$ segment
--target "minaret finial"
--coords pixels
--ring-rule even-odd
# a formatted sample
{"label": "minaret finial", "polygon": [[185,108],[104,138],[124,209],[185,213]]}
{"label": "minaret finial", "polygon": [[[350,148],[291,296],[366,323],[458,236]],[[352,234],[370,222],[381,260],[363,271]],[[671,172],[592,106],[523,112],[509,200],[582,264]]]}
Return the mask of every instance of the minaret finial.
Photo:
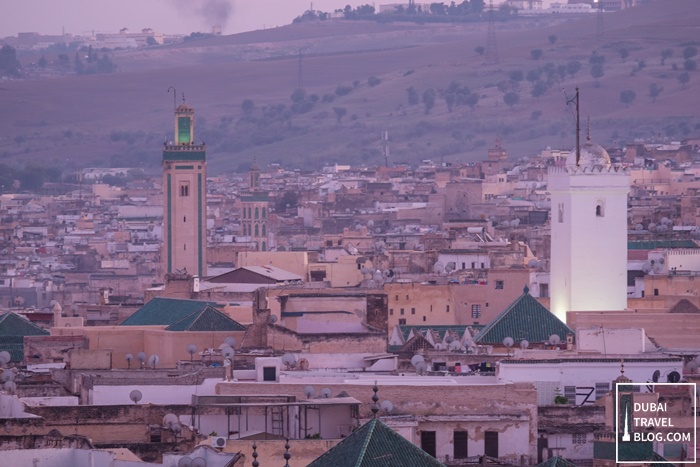
{"label": "minaret finial", "polygon": [[590,142],[591,140],[591,136],[590,115],[587,119],[587,142],[591,143]]}
{"label": "minaret finial", "polygon": [[185,96],[184,92],[180,95],[182,96],[182,101],[184,105],[185,102]]}
{"label": "minaret finial", "polygon": [[377,403],[378,402],[379,398],[377,394],[378,390],[377,381],[375,381],[375,386],[374,384],[373,389],[374,395],[373,393],[372,399],[373,403],[371,409],[374,418],[376,418],[379,411],[379,407]]}
{"label": "minaret finial", "polygon": [[286,462],[285,463],[284,467],[290,467],[288,462],[291,457],[291,455],[289,451],[290,446],[289,443],[289,438],[286,438],[285,448],[285,452],[283,456]]}
{"label": "minaret finial", "polygon": [[625,371],[624,366],[624,359],[621,359],[621,371],[620,369],[621,375],[624,375]]}
{"label": "minaret finial", "polygon": [[253,451],[252,456],[253,458],[252,467],[259,467],[260,464],[259,463],[257,460],[258,455],[257,450],[257,446],[255,442],[254,442],[252,448],[253,446]]}

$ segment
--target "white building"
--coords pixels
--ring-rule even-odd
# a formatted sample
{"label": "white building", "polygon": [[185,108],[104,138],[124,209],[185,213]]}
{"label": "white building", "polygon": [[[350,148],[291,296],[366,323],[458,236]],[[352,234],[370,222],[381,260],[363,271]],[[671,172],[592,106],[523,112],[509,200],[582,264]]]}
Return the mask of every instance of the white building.
{"label": "white building", "polygon": [[565,167],[553,167],[549,169],[548,180],[552,208],[551,223],[551,311],[564,322],[568,311],[600,311],[623,310],[627,305],[627,196],[630,186],[629,172],[623,167],[611,164],[610,157],[604,148],[591,142],[589,137],[587,143],[580,148],[580,154],[575,150],[568,155]]}

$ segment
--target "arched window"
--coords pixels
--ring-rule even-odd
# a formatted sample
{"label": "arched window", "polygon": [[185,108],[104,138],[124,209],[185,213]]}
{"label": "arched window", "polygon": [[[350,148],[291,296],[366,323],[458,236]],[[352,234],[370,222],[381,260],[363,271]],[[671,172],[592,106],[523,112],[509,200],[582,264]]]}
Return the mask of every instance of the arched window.
{"label": "arched window", "polygon": [[266,215],[267,211],[265,207],[263,207],[262,210],[262,218],[265,219],[266,219]]}
{"label": "arched window", "polygon": [[252,218],[252,208],[250,207],[248,207],[248,217],[249,219]]}
{"label": "arched window", "polygon": [[242,218],[245,219],[246,219],[246,216],[247,212],[245,206],[242,211]]}
{"label": "arched window", "polygon": [[258,219],[259,217],[259,208],[257,207],[255,207],[255,219]]}
{"label": "arched window", "polygon": [[255,237],[259,237],[259,227],[256,223],[254,230],[255,234],[254,235]]}
{"label": "arched window", "polygon": [[604,202],[599,200],[596,205],[596,216],[599,217],[604,217],[605,212],[604,207]]}
{"label": "arched window", "polygon": [[262,251],[266,251],[266,243],[264,240],[262,243]]}
{"label": "arched window", "polygon": [[266,235],[266,224],[262,224],[262,236],[265,237]]}

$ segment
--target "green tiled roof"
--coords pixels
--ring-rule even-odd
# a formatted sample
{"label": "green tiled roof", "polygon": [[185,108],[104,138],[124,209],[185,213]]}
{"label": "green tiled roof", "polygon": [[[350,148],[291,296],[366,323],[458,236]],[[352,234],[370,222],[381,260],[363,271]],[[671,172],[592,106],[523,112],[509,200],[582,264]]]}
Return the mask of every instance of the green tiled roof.
{"label": "green tiled roof", "polygon": [[404,438],[378,419],[374,418],[354,432],[328,451],[310,463],[307,467],[428,467],[444,467],[444,465]]}
{"label": "green tiled roof", "polygon": [[177,322],[167,327],[166,331],[210,331],[214,330],[219,331],[245,331],[246,328],[242,325],[219,311],[210,306],[205,306],[204,308],[189,315]]}
{"label": "green tiled roof", "polygon": [[636,240],[632,241],[628,241],[628,250],[644,250],[663,249],[686,248],[691,249],[698,248],[698,245],[692,240]]}
{"label": "green tiled roof", "polygon": [[11,357],[11,361],[22,361],[24,358],[24,336],[49,335],[49,332],[41,328],[24,318],[12,312],[6,312],[0,316],[0,351],[6,351],[10,353]]}
{"label": "green tiled roof", "polygon": [[6,312],[0,316],[0,336],[17,336],[40,335],[49,335],[49,332],[37,326],[28,320],[12,312]]}
{"label": "green tiled roof", "polygon": [[516,344],[524,339],[532,343],[547,341],[551,335],[557,334],[564,343],[567,334],[574,334],[573,330],[561,321],[545,307],[529,294],[529,290],[526,286],[524,293],[479,332],[475,338],[475,342],[482,344],[501,344],[506,337],[514,338]]}
{"label": "green tiled roof", "polygon": [[570,462],[563,458],[558,456],[554,456],[546,461],[537,465],[537,467],[576,467],[576,464]]}
{"label": "green tiled roof", "polygon": [[208,306],[216,306],[215,302],[200,301],[157,297],[145,304],[121,324],[123,326],[137,326],[160,325],[170,326],[199,311],[201,311]]}

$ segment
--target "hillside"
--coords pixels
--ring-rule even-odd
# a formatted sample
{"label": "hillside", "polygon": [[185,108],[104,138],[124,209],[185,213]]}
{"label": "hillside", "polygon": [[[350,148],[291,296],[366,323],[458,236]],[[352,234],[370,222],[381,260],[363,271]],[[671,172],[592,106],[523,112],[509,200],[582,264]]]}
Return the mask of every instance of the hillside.
{"label": "hillside", "polygon": [[[263,162],[280,162],[287,166],[318,168],[324,163],[341,162],[381,164],[379,135],[382,130],[390,131],[391,160],[414,162],[423,159],[472,161],[482,159],[498,134],[513,158],[528,156],[547,146],[569,148],[574,144],[572,111],[565,106],[564,88],[570,97],[578,85],[581,90],[581,113],[591,118],[592,136],[598,143],[613,147],[638,138],[679,138],[700,135],[700,116],[697,110],[700,70],[689,70],[687,85],[677,81],[684,69],[683,50],[689,46],[700,48],[698,29],[700,13],[695,0],[664,0],[605,16],[603,34],[598,37],[596,17],[523,19],[497,24],[498,63],[490,63],[474,49],[486,45],[486,23],[452,24],[420,24],[333,21],[301,24],[162,47],[118,52],[112,56],[120,71],[107,75],[72,76],[36,81],[0,81],[0,97],[5,115],[0,121],[0,162],[21,165],[29,160],[61,167],[66,171],[86,166],[159,165],[162,140],[171,137],[173,96],[165,91],[173,85],[197,112],[196,136],[207,142],[212,174],[247,166],[254,156]],[[435,102],[428,114],[423,102],[409,106],[407,90],[413,86],[421,99],[425,90],[434,89]],[[603,76],[596,80],[590,75],[592,52],[604,56]],[[303,49],[302,76],[305,93],[297,93],[295,106],[290,98],[299,83],[299,49]],[[520,100],[509,108],[504,102],[504,93],[515,92]],[[620,97],[623,90],[635,91],[634,99],[625,104]],[[472,108],[460,99],[473,94],[479,100]],[[565,66],[578,60],[581,69],[572,75]],[[653,100],[650,94],[651,84],[663,89]],[[247,99],[253,104],[244,115],[241,105]],[[662,49],[674,53],[662,63]],[[541,58],[534,59],[531,51],[541,49]],[[450,112],[445,97],[456,103]]]}

